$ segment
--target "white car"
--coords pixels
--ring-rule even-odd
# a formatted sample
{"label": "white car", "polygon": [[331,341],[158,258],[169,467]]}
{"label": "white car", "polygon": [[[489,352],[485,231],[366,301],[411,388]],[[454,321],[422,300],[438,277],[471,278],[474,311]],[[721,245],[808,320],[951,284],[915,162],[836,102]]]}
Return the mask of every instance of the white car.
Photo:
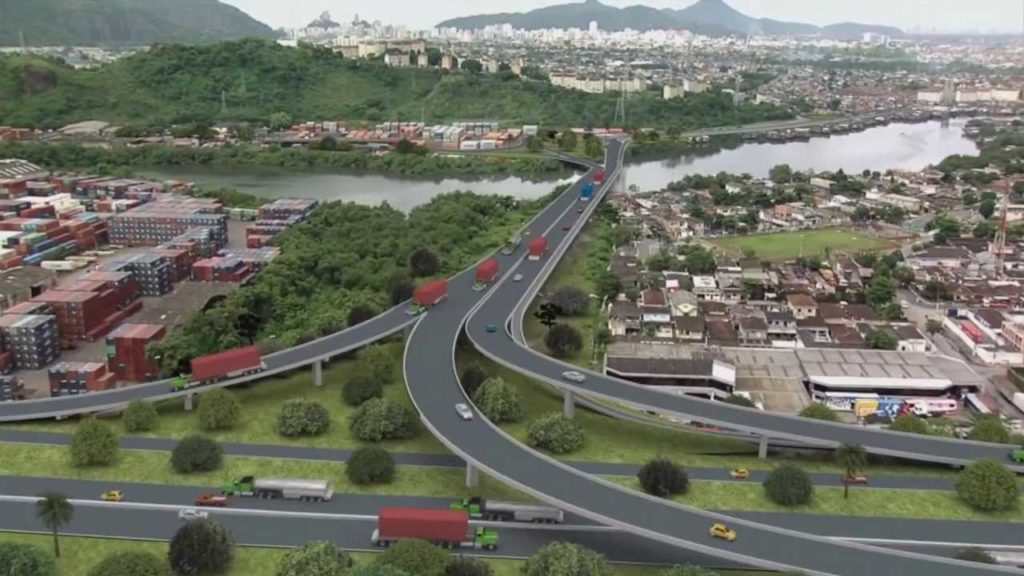
{"label": "white car", "polygon": [[513,282],[518,282],[522,281],[523,277],[522,274],[515,274],[513,277]]}
{"label": "white car", "polygon": [[208,518],[209,514],[207,511],[202,510],[198,510],[194,508],[187,508],[179,510],[178,515],[179,519],[186,520],[191,520]]}
{"label": "white car", "polygon": [[463,403],[457,403],[455,406],[456,411],[463,420],[473,420],[473,413],[469,406]]}
{"label": "white car", "polygon": [[573,382],[580,383],[585,380],[585,375],[579,372],[575,371],[567,371],[562,374],[562,377],[568,380]]}

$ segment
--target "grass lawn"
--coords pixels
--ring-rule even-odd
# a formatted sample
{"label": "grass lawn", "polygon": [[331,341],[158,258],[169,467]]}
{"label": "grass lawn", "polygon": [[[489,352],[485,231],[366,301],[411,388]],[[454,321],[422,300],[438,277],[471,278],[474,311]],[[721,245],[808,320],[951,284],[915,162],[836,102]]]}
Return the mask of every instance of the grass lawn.
{"label": "grass lawn", "polygon": [[[692,482],[688,494],[675,498],[676,502],[700,508],[722,510],[786,512],[849,516],[1017,522],[1024,522],[1024,508],[1020,504],[1011,511],[996,513],[985,513],[974,510],[960,500],[954,492],[930,491],[892,490],[852,487],[849,499],[843,499],[843,489],[838,487],[815,487],[811,505],[792,507],[780,506],[768,500],[761,485],[747,482]],[[608,480],[640,491],[636,478],[609,477]]]}
{"label": "grass lawn", "polygon": [[135,482],[180,485],[222,485],[225,481],[248,475],[329,479],[337,493],[367,493],[387,495],[434,496],[438,497],[480,495],[497,498],[530,499],[517,491],[482,474],[480,488],[471,490],[464,487],[464,471],[460,469],[447,469],[398,466],[394,483],[375,486],[359,486],[352,483],[345,477],[345,464],[316,461],[225,456],[221,470],[187,475],[176,473],[169,464],[169,457],[166,453],[121,450],[118,462],[110,467],[75,468],[70,464],[68,448],[64,447],[0,443],[0,475],[53,477],[118,482]]}
{"label": "grass lawn", "polygon": [[[167,544],[162,542],[64,536],[60,540],[62,556],[58,559],[58,576],[82,576],[109,554],[127,551],[147,552],[163,557],[167,552]],[[222,576],[275,576],[278,563],[286,550],[280,548],[237,547],[232,568]],[[46,550],[52,550],[52,539],[49,535],[0,532],[0,541],[13,541],[36,545]],[[519,560],[499,559],[487,559],[494,571],[494,576],[520,576],[523,562]],[[660,572],[659,568],[615,565],[613,569],[616,576],[655,576]],[[357,565],[372,563],[376,553],[356,552],[353,556]],[[767,572],[724,571],[721,576],[771,576]]]}
{"label": "grass lawn", "polygon": [[742,255],[745,249],[752,249],[757,258],[772,261],[793,259],[802,256],[824,255],[826,247],[837,253],[848,253],[879,250],[890,248],[894,245],[885,239],[874,237],[865,232],[845,229],[826,229],[787,233],[763,234],[730,237],[712,240],[711,245],[733,255]]}
{"label": "grass lawn", "polygon": [[[348,423],[354,408],[347,405],[341,400],[341,387],[351,377],[354,358],[335,361],[324,370],[322,387],[314,387],[311,370],[305,370],[280,378],[263,381],[251,387],[236,387],[232,390],[242,405],[242,417],[236,429],[208,434],[220,441],[261,444],[297,445],[330,448],[353,448],[363,444],[351,435]],[[331,413],[332,427],[325,435],[309,438],[285,438],[276,433],[276,415],[282,403],[292,398],[307,398],[322,403]],[[185,412],[182,400],[157,403],[160,416],[158,427],[150,432],[137,435],[166,438],[180,438],[192,433],[200,432],[197,412]],[[416,420],[418,435],[407,440],[385,442],[381,445],[392,451],[441,453],[448,451]],[[395,366],[392,382],[384,388],[386,397],[412,408],[400,370],[404,341],[384,344],[394,356]],[[78,418],[64,421],[50,420],[10,425],[21,429],[54,431],[72,433],[77,425]],[[118,417],[109,419],[120,435],[126,434]],[[202,395],[198,395],[197,403],[202,401]]]}

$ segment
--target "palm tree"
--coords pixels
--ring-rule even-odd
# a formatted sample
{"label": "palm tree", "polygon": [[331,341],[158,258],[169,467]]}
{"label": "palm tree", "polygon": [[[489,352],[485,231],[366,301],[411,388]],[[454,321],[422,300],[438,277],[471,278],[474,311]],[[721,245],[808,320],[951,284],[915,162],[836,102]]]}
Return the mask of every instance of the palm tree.
{"label": "palm tree", "polygon": [[[854,444],[844,443],[837,448],[836,455],[837,462],[845,469],[845,473],[847,478],[854,475],[861,470],[867,465],[867,452],[860,444]],[[848,498],[849,490],[849,482],[844,482],[844,499]]]}
{"label": "palm tree", "polygon": [[36,503],[36,516],[46,527],[52,529],[54,540],[54,551],[56,557],[60,557],[58,534],[59,529],[72,520],[74,513],[74,508],[65,495],[57,492],[44,492]]}

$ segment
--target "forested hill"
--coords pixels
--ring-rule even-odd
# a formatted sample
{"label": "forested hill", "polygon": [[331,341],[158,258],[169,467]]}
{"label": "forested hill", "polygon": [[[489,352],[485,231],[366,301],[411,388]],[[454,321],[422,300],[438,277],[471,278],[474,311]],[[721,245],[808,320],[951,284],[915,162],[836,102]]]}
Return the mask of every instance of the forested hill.
{"label": "forested hill", "polygon": [[[472,119],[490,119],[511,124],[533,123],[551,126],[610,125],[614,118],[617,94],[590,94],[554,87],[547,82],[519,78],[510,73],[484,74],[434,69],[402,69],[386,67],[383,63],[346,59],[327,50],[309,47],[287,48],[270,41],[247,39],[202,46],[160,45],[96,70],[76,70],[50,60],[21,56],[0,56],[0,124],[49,128],[89,119],[148,126],[193,122],[268,121],[272,114],[284,112],[296,120],[331,119],[373,122],[424,118],[428,123]],[[746,104],[735,107],[727,94],[709,93],[665,101],[659,91],[630,97],[627,113],[633,125],[683,129],[786,118],[788,113],[774,106]]]}
{"label": "forested hill", "polygon": [[160,42],[203,43],[252,36],[273,37],[274,33],[269,27],[236,8],[216,0],[0,0],[0,46],[26,45],[33,46],[70,46],[143,45]]}

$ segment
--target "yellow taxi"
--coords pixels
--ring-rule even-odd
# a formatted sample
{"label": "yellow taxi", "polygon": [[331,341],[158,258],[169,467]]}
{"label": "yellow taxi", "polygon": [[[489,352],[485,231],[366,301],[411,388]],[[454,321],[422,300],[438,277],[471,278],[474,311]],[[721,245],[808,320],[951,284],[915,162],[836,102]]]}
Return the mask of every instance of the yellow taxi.
{"label": "yellow taxi", "polygon": [[121,502],[124,496],[122,491],[118,490],[111,490],[103,493],[100,498],[102,501],[113,502]]}
{"label": "yellow taxi", "polygon": [[730,475],[732,479],[744,480],[749,477],[749,470],[745,468],[737,468],[730,471]]}
{"label": "yellow taxi", "polygon": [[710,535],[716,538],[720,538],[731,542],[735,540],[737,536],[735,531],[729,528],[725,524],[719,523],[714,523],[710,529]]}

